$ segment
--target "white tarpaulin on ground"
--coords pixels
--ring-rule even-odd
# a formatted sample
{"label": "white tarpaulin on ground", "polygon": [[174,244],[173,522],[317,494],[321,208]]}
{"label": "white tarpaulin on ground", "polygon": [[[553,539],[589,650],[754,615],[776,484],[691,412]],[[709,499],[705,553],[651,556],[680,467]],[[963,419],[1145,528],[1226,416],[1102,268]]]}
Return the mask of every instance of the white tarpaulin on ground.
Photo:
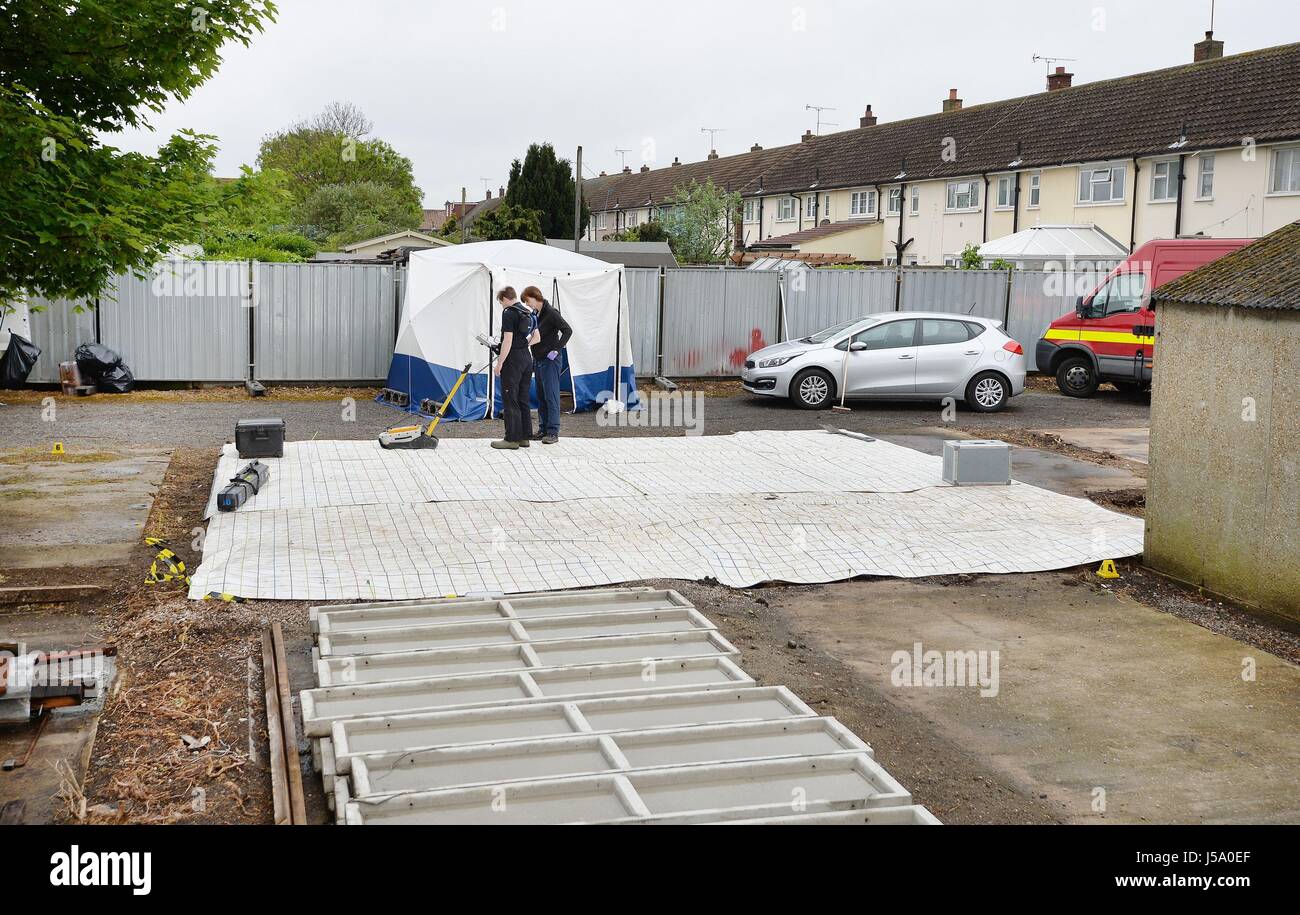
{"label": "white tarpaulin on ground", "polygon": [[[668,438],[566,439],[557,447],[495,453],[486,439],[444,439],[435,451],[384,452],[371,442],[290,442],[282,459],[267,459],[271,482],[238,513],[213,513],[190,596],[216,591],[267,599],[406,599],[456,594],[564,589],[657,578],[713,579],[737,588],[771,580],[813,584],[866,575],[913,577],[960,573],[1041,571],[1131,555],[1142,551],[1142,520],[1032,486],[953,487],[941,483],[941,459],[892,444],[825,432],[804,431]],[[226,453],[214,481],[224,485],[239,461]]]}

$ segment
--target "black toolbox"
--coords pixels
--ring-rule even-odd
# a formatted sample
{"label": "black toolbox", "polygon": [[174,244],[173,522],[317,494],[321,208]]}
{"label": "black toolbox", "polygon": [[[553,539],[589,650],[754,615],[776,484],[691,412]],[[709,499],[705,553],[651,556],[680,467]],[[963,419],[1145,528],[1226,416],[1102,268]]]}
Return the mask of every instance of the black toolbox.
{"label": "black toolbox", "polygon": [[285,421],[280,418],[260,418],[236,421],[235,443],[240,458],[283,458],[285,435]]}

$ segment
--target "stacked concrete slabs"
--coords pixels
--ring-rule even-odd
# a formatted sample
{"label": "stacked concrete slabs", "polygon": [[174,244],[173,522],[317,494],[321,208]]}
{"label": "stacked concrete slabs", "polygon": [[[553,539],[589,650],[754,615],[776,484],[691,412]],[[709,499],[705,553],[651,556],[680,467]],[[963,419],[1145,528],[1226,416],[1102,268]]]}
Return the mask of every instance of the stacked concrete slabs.
{"label": "stacked concrete slabs", "polygon": [[318,687],[301,693],[304,726],[338,821],[353,824],[408,823],[815,823],[874,824],[937,823],[874,759],[871,748],[833,718],[821,717],[784,686],[759,686],[734,662],[738,652],[677,591],[634,588],[330,606],[311,610]]}

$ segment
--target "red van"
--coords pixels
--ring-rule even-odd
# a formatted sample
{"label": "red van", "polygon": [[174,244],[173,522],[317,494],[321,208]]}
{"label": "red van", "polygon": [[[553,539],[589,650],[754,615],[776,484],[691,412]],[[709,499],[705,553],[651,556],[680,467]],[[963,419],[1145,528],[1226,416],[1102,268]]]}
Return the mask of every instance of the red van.
{"label": "red van", "polygon": [[1076,397],[1091,397],[1101,382],[1110,382],[1122,390],[1144,391],[1151,383],[1156,320],[1149,304],[1152,290],[1247,244],[1255,239],[1182,238],[1150,241],[1136,249],[1129,257],[1115,267],[1094,291],[1078,299],[1075,311],[1054,320],[1035,350],[1038,371],[1053,374],[1062,393]]}

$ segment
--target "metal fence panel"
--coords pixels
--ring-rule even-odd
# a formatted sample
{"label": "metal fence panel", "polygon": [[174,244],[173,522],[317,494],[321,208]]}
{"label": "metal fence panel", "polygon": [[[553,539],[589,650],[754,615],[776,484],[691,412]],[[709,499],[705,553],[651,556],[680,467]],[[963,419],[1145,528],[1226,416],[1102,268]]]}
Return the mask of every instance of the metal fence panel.
{"label": "metal fence panel", "polygon": [[[96,342],[93,300],[46,299],[33,297],[28,300],[30,329],[33,341],[42,351],[27,380],[32,383],[57,383],[59,379],[59,362],[74,360],[75,349],[81,344]],[[79,306],[83,309],[79,314],[75,309]]]}
{"label": "metal fence panel", "polygon": [[657,373],[659,311],[659,269],[627,268],[625,272],[626,291],[629,309],[629,331],[635,369],[639,375],[652,375]]}
{"label": "metal fence panel", "polygon": [[803,337],[841,322],[863,316],[893,310],[894,304],[896,273],[893,269],[855,270],[817,269],[785,272],[786,328],[789,339]]}
{"label": "metal fence panel", "polygon": [[747,354],[777,340],[778,293],[780,278],[777,272],[681,268],[666,271],[664,297],[664,369],[666,374],[681,376],[737,375]]}
{"label": "metal fence panel", "polygon": [[100,298],[100,341],[118,352],[139,381],[239,381],[246,378],[248,366],[247,262],[207,262],[174,260],[159,266],[155,272],[146,276],[124,275],[115,278]]}
{"label": "metal fence panel", "polygon": [[387,376],[393,353],[396,325],[394,268],[382,265],[258,263],[255,284],[255,376],[262,381],[311,381],[384,380]]}
{"label": "metal fence panel", "polygon": [[1046,367],[1040,368],[1036,365],[1035,356],[1036,345],[1051,322],[1074,309],[1077,297],[1091,291],[1105,275],[1100,273],[1051,271],[1016,271],[1012,278],[1010,315],[1006,332],[1023,345],[1030,371],[1046,371]]}
{"label": "metal fence panel", "polygon": [[1008,271],[911,269],[904,268],[903,272],[902,311],[929,311],[972,315],[1001,321],[1005,318]]}

